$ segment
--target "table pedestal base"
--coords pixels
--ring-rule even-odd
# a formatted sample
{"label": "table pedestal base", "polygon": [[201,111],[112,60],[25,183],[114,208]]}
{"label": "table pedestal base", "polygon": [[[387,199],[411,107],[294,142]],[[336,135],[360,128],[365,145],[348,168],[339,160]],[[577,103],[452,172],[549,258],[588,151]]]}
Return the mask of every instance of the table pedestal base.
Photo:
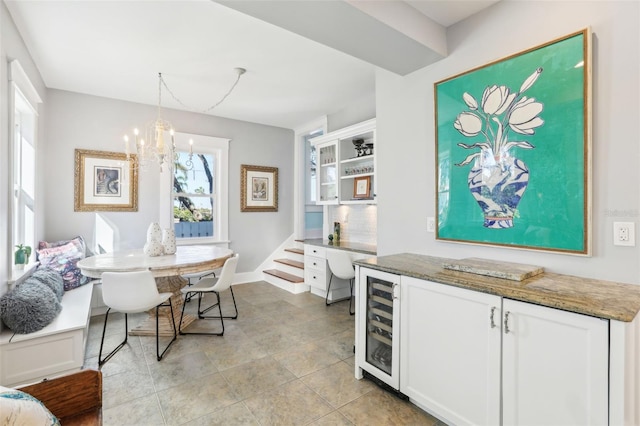
{"label": "table pedestal base", "polygon": [[[183,297],[180,289],[188,284],[186,280],[180,276],[170,276],[166,277],[160,277],[156,278],[156,283],[160,293],[164,293],[169,292],[174,293],[170,299],[173,307],[174,319],[176,328],[179,328],[179,324],[183,303]],[[147,311],[148,317],[139,325],[131,330],[128,335],[137,336],[155,336],[156,332],[156,308]],[[174,331],[173,324],[171,320],[171,311],[168,306],[159,308],[158,317],[158,328],[160,336],[174,336]],[[182,323],[183,329],[197,319],[194,316],[185,314]]]}

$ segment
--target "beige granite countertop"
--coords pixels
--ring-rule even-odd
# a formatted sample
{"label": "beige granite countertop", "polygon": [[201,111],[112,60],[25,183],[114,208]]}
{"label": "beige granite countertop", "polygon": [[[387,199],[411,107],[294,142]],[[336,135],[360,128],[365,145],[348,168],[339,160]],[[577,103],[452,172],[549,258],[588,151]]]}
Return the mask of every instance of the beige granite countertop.
{"label": "beige granite countertop", "polygon": [[629,322],[633,320],[640,310],[640,285],[627,284],[545,272],[522,281],[516,281],[445,269],[441,266],[452,259],[441,258],[407,253],[358,260],[353,263],[383,271],[479,291],[518,300],[602,318]]}
{"label": "beige granite countertop", "polygon": [[305,239],[303,244],[308,244],[323,247],[350,251],[373,255],[374,257],[377,253],[377,249],[376,245],[341,240],[337,242],[330,242],[329,240],[317,239]]}

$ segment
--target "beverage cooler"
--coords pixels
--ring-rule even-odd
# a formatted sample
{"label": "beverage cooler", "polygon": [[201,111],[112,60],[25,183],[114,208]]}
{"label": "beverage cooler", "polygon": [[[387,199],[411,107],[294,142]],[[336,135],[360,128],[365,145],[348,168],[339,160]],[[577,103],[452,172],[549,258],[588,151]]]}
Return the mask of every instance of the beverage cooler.
{"label": "beverage cooler", "polygon": [[400,276],[393,274],[365,268],[358,266],[356,277],[357,310],[356,325],[356,377],[361,378],[363,374],[363,370],[396,390],[399,389],[399,315]]}

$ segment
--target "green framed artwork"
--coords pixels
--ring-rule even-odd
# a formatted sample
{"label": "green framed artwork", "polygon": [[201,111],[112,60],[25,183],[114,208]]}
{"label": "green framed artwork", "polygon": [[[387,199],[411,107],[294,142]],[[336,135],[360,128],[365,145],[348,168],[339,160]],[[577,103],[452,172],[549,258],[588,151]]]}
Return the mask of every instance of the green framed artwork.
{"label": "green framed artwork", "polygon": [[448,241],[590,255],[590,103],[589,30],[585,29],[435,83],[437,225],[435,238]]}

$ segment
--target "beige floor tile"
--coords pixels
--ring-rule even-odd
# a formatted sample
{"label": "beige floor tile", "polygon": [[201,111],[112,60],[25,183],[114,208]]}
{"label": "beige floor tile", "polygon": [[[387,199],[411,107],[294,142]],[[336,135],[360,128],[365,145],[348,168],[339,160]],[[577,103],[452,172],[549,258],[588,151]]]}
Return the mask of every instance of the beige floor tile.
{"label": "beige floor tile", "polygon": [[[138,345],[133,346],[125,345],[104,364],[100,368],[98,365],[98,359],[97,355],[86,360],[85,364],[85,368],[89,368],[100,369],[105,377],[129,371],[143,371],[148,374],[147,363],[142,348]],[[103,358],[118,344],[112,343],[109,347],[106,342],[103,357]]]}
{"label": "beige floor tile", "polygon": [[349,426],[354,425],[349,420],[338,411],[333,411],[325,416],[309,424],[309,426]]}
{"label": "beige floor tile", "polygon": [[[310,424],[317,425],[433,425],[435,420],[416,407],[401,400],[365,380],[355,381],[353,347],[355,317],[348,314],[348,300],[326,307],[323,298],[307,293],[294,295],[264,282],[258,282],[233,286],[240,317],[236,320],[225,320],[225,336],[181,335],[159,363],[155,358],[155,337],[129,337],[129,344],[103,366],[104,425],[175,425],[179,424],[200,425],[269,425]],[[91,318],[85,366],[97,368],[97,356],[104,315]],[[115,346],[122,340],[123,314],[110,314],[105,350]],[[231,312],[234,304],[229,291],[221,294],[223,312]],[[129,329],[147,317],[145,312],[129,316]],[[186,312],[194,314],[198,301],[187,303]],[[219,326],[219,320],[207,320],[206,327]],[[203,303],[209,303],[212,295],[208,295]]]}
{"label": "beige floor tile", "polygon": [[134,399],[120,405],[110,408],[103,408],[103,424],[106,426],[116,426],[121,425],[125,426],[140,425],[165,425],[157,398],[155,394],[151,394],[144,397]]}
{"label": "beige floor tile", "polygon": [[245,337],[238,339],[227,339],[212,344],[205,349],[205,353],[219,371],[226,370],[257,359],[263,358],[269,355],[262,347],[251,339]]}
{"label": "beige floor tile", "polygon": [[261,425],[298,425],[305,424],[320,418],[332,411],[332,408],[323,401],[319,396],[306,386],[299,379],[280,386],[268,392],[262,393],[244,401],[245,404],[252,413],[259,421]]}
{"label": "beige floor tile", "polygon": [[354,356],[355,333],[353,329],[333,334],[328,337],[323,339],[321,343],[326,349],[330,351],[342,360],[350,358]]}
{"label": "beige floor tile", "polygon": [[339,410],[348,420],[357,425],[386,425],[390,426],[403,425],[417,425],[432,426],[436,424],[437,420],[408,402],[404,401],[389,393],[376,387],[372,390],[364,395],[340,408]]}
{"label": "beige floor tile", "polygon": [[[218,372],[193,378],[186,383],[158,392],[158,396],[167,424],[181,424],[198,418],[238,402],[238,397],[232,388]],[[198,366],[194,365],[194,370],[198,370]]]}
{"label": "beige floor tile", "polygon": [[341,360],[323,346],[312,342],[296,348],[295,350],[282,352],[273,355],[273,358],[299,378],[314,372],[325,368],[330,365],[334,364]]}
{"label": "beige floor tile", "polygon": [[375,385],[367,380],[357,380],[354,375],[354,368],[341,361],[307,376],[300,380],[317,393],[333,407],[338,408],[358,398],[375,389]]}
{"label": "beige floor tile", "polygon": [[255,342],[261,346],[268,354],[276,354],[285,351],[290,351],[294,350],[308,341],[304,339],[304,333],[301,333],[296,330],[286,327],[278,327],[272,331],[266,332],[259,335],[255,336]]}
{"label": "beige floor tile", "polygon": [[194,352],[178,357],[170,357],[168,356],[159,362],[149,364],[149,370],[157,392],[192,381],[193,379],[208,375],[218,371],[213,364],[203,352]]}
{"label": "beige floor tile", "polygon": [[258,421],[242,402],[239,402],[206,415],[185,423],[185,426],[225,426],[234,425],[255,426],[259,426]]}
{"label": "beige floor tile", "polygon": [[114,407],[122,404],[134,399],[150,395],[154,395],[155,389],[150,375],[145,366],[145,370],[131,370],[105,377],[103,377],[103,408],[109,408]]}
{"label": "beige floor tile", "polygon": [[233,388],[234,388],[241,399],[245,399],[295,379],[295,376],[271,357],[266,357],[249,362],[233,368],[221,371],[221,373]]}

